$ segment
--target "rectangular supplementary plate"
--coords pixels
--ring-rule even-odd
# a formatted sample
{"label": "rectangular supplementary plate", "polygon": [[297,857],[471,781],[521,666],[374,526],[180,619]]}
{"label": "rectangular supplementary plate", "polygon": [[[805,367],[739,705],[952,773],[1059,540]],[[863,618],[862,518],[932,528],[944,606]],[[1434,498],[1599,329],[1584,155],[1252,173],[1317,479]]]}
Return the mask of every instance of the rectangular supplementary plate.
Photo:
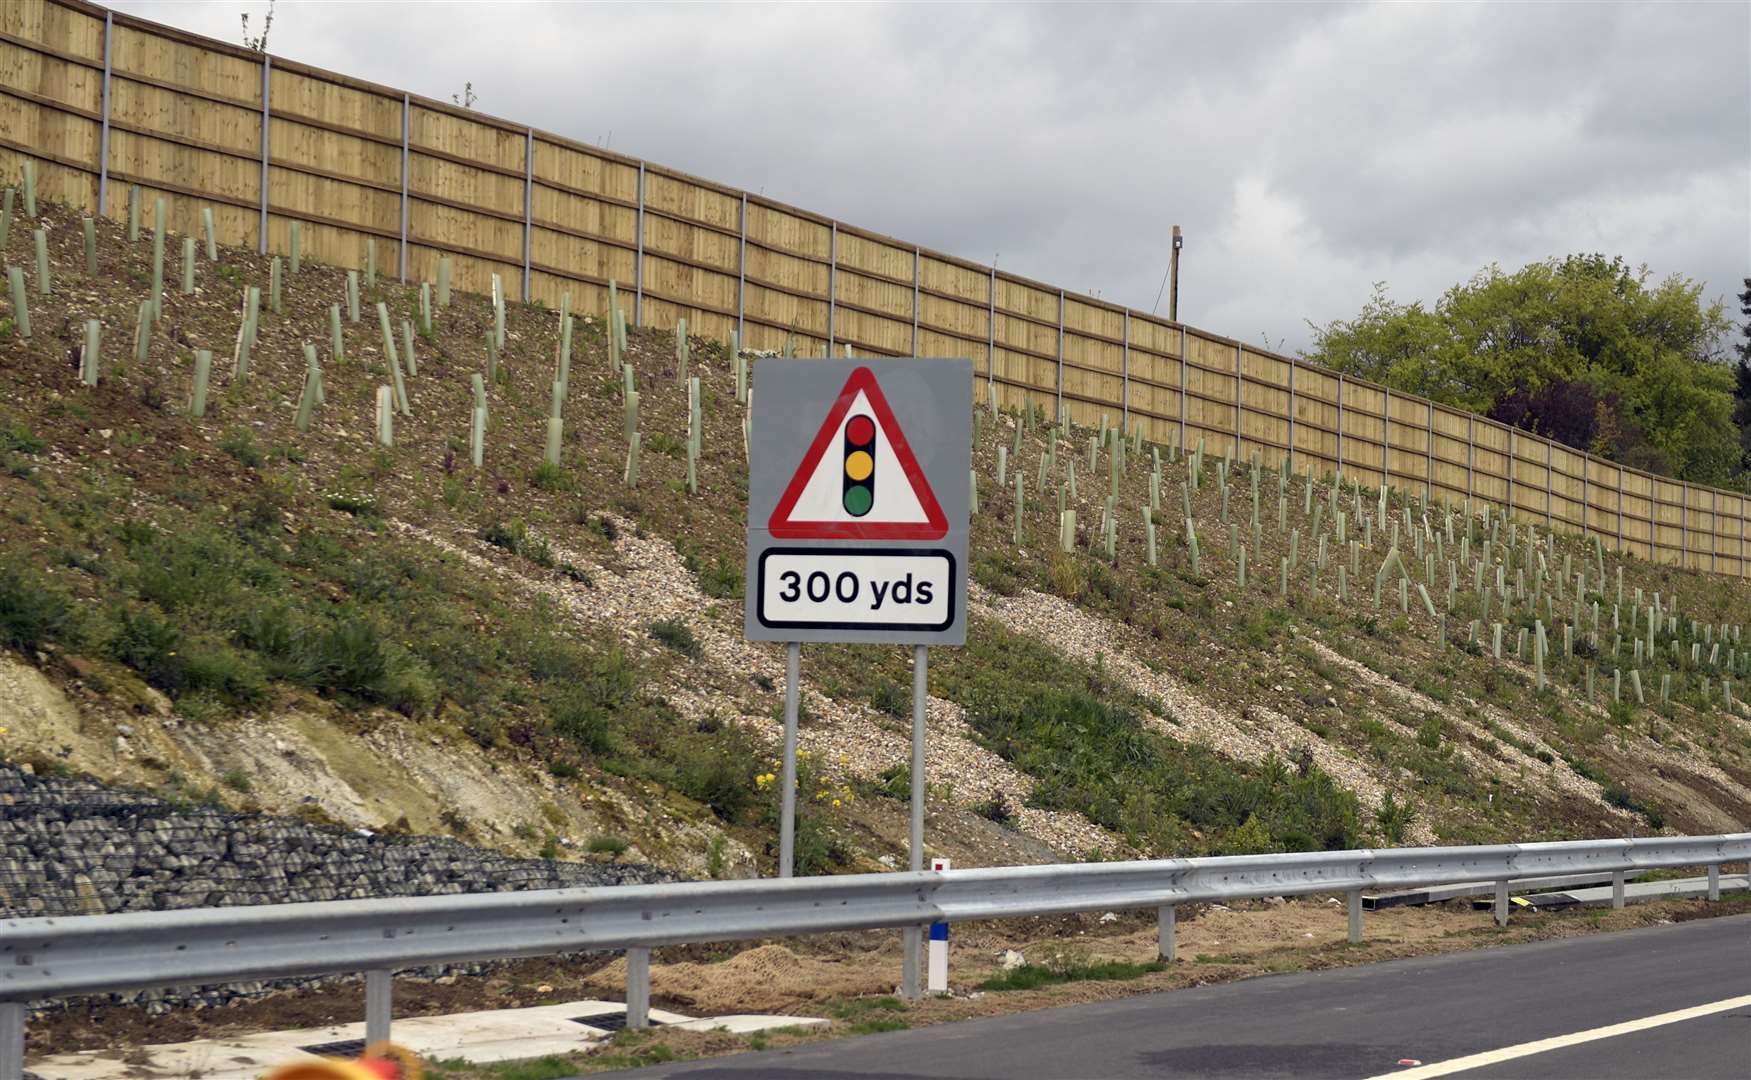
{"label": "rectangular supplementary plate", "polygon": [[874,549],[772,548],[761,553],[758,565],[758,619],[764,626],[778,628],[878,627],[897,630],[942,631],[954,622],[955,557],[950,550],[930,548],[880,548]]}

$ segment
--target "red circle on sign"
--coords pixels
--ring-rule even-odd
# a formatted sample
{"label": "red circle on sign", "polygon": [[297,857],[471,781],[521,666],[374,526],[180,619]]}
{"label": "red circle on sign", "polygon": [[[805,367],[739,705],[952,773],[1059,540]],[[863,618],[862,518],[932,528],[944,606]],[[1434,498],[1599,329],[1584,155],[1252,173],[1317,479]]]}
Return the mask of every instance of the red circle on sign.
{"label": "red circle on sign", "polygon": [[859,445],[871,442],[874,437],[874,424],[868,416],[859,415],[852,418],[847,425],[846,434],[849,441]]}

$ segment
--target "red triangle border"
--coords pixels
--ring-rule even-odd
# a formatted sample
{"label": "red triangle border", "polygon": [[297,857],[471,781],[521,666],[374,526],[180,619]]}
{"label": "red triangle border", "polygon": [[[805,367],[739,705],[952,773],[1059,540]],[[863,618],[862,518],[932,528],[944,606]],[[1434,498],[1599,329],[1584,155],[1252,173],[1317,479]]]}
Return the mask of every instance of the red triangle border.
{"label": "red triangle border", "polygon": [[[933,540],[946,536],[948,522],[871,369],[859,366],[851,374],[767,522],[772,536],[788,539]],[[795,521],[791,517],[808,480],[822,460],[859,392],[864,393],[925,513],[926,522],[900,522]]]}

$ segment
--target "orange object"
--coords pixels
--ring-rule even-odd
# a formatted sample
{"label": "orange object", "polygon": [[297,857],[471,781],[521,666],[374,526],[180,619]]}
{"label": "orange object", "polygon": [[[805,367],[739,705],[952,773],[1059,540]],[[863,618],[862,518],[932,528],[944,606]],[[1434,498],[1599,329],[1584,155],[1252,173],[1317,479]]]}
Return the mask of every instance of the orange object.
{"label": "orange object", "polygon": [[361,1057],[351,1060],[337,1058],[297,1062],[283,1066],[265,1075],[262,1080],[423,1080],[423,1067],[416,1055],[404,1048],[385,1042],[370,1046]]}

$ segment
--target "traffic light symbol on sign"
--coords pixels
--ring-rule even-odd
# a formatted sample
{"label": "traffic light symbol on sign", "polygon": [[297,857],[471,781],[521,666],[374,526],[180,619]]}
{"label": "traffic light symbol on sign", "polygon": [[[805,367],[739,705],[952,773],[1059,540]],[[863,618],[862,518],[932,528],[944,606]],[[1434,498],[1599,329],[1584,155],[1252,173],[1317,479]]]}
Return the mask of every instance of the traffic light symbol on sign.
{"label": "traffic light symbol on sign", "polygon": [[876,437],[876,426],[866,414],[852,417],[845,426],[843,440],[843,471],[842,500],[845,511],[854,517],[861,517],[867,514],[874,504]]}

